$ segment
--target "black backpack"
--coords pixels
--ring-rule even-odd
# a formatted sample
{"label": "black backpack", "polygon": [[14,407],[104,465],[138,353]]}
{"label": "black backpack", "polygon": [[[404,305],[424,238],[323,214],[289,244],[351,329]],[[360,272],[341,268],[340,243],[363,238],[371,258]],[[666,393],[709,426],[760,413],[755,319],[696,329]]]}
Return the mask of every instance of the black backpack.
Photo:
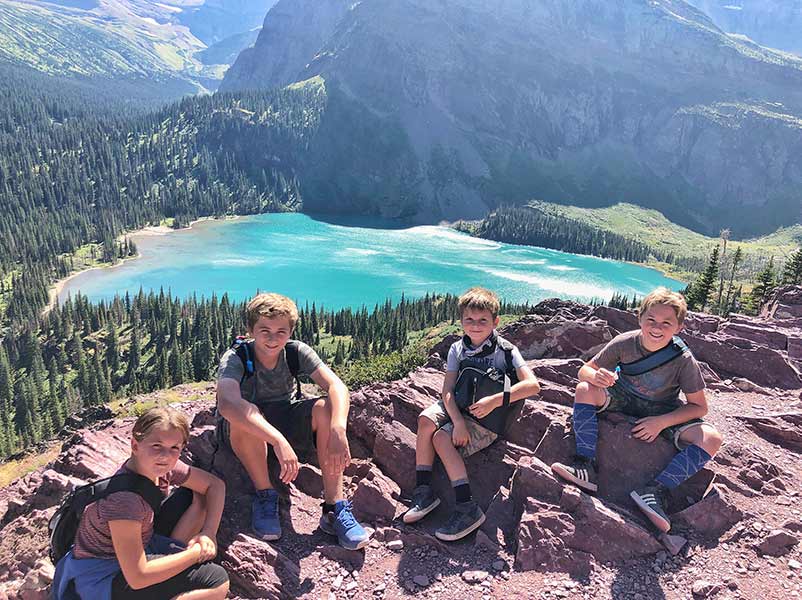
{"label": "black backpack", "polygon": [[[455,401],[461,412],[487,429],[498,434],[503,434],[508,424],[515,420],[520,415],[524,402],[510,403],[510,388],[518,381],[512,358],[513,344],[500,337],[496,337],[495,342],[481,352],[460,362],[458,375],[454,390]],[[503,392],[503,404],[482,419],[477,419],[467,410],[469,406],[481,398],[498,393]],[[504,372],[492,367],[485,369],[481,369],[473,364],[471,359],[487,357],[495,353],[497,346],[503,350],[505,355],[506,368]]]}
{"label": "black backpack", "polygon": [[[254,360],[255,356],[254,345],[254,340],[246,338],[245,336],[238,336],[231,347],[235,352],[242,362],[245,369],[243,376],[240,383],[255,375],[255,367]],[[302,399],[301,383],[299,377],[299,373],[300,369],[298,343],[296,340],[289,340],[285,346],[285,356],[289,370],[296,383],[296,399]]]}
{"label": "black backpack", "polygon": [[74,542],[80,521],[87,506],[116,492],[127,491],[137,493],[149,504],[155,514],[157,514],[164,497],[159,487],[146,477],[135,473],[122,473],[78,487],[65,497],[58,509],[51,518],[48,525],[50,544],[49,553],[54,566],[69,551]]}

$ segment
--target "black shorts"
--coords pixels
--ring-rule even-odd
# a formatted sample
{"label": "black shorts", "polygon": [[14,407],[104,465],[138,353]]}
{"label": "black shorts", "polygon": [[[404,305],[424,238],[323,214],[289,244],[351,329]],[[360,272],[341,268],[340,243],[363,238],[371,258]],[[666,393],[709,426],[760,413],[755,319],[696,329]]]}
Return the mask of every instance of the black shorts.
{"label": "black shorts", "polygon": [[[659,402],[647,400],[629,392],[620,386],[615,385],[606,389],[606,403],[596,412],[619,412],[637,418],[652,416],[658,416],[672,412],[682,405],[678,398],[668,401]],[[682,433],[689,428],[705,422],[698,418],[663,429],[660,435],[673,443],[678,450],[682,450],[683,446],[679,439]]]}
{"label": "black shorts", "polygon": [[[315,455],[316,443],[316,437],[312,428],[312,413],[315,403],[321,398],[313,398],[298,401],[267,403],[257,405],[266,421],[276,428],[287,440],[301,461],[306,462]],[[217,428],[218,440],[230,448],[230,425],[228,421],[218,414]]]}
{"label": "black shorts", "polygon": [[[116,575],[112,583],[112,600],[127,600],[131,599],[142,600],[168,599],[190,591],[217,588],[228,580],[228,575],[224,568],[212,562],[207,562],[202,564],[193,566],[161,583],[137,590],[130,587],[121,572]],[[193,502],[193,491],[183,487],[177,489],[162,502],[160,509],[154,520],[154,534],[170,537],[181,517]],[[148,561],[163,555],[158,554],[147,554]]]}

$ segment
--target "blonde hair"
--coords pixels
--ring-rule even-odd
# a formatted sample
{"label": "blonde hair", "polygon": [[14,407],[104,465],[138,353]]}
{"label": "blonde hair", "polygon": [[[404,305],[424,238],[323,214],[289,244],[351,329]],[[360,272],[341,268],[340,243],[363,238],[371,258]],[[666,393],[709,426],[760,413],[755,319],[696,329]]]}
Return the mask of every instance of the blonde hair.
{"label": "blonde hair", "polygon": [[485,288],[479,287],[473,287],[468,290],[458,298],[458,307],[461,318],[466,309],[479,310],[487,310],[492,314],[493,318],[497,317],[500,310],[500,302],[498,296],[493,292]]}
{"label": "blonde hair", "polygon": [[299,318],[298,310],[294,302],[288,298],[279,294],[273,293],[260,293],[249,301],[246,308],[246,321],[249,330],[253,330],[260,317],[264,316],[270,319],[285,316],[289,319],[290,329],[294,328]]}
{"label": "blonde hair", "polygon": [[672,307],[674,310],[679,324],[683,323],[688,311],[686,300],[680,293],[670,290],[664,287],[659,287],[644,297],[640,305],[638,313],[639,319],[642,318],[646,311],[653,306],[658,305],[664,305]]}
{"label": "blonde hair", "polygon": [[154,407],[149,409],[136,420],[133,428],[132,435],[137,441],[141,441],[155,429],[178,429],[182,434],[184,446],[188,442],[190,429],[188,420],[185,414],[173,409],[165,407]]}

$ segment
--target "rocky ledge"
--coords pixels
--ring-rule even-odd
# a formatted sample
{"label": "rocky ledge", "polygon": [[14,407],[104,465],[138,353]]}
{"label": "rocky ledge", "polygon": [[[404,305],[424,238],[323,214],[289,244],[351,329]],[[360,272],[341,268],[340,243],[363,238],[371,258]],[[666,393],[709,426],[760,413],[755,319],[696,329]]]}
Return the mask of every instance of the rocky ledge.
{"label": "rocky ledge", "polygon": [[[672,457],[673,447],[661,438],[650,445],[633,438],[627,418],[613,414],[600,420],[600,494],[594,498],[557,482],[546,465],[572,455],[571,415],[572,391],[581,362],[618,333],[637,327],[633,313],[557,300],[544,301],[501,333],[517,344],[542,383],[541,396],[527,400],[522,414],[505,439],[467,461],[472,487],[488,518],[476,535],[448,546],[431,535],[447,516],[452,499],[445,474],[437,466],[434,482],[446,505],[412,528],[399,519],[414,482],[414,449],[417,414],[439,395],[449,338],[434,347],[426,365],[397,381],[366,386],[353,394],[349,426],[354,460],[346,473],[346,486],[360,517],[376,529],[375,539],[364,552],[345,551],[316,529],[322,490],[317,466],[305,465],[293,485],[282,488],[284,539],[272,544],[249,537],[250,485],[237,461],[214,441],[212,384],[202,399],[175,405],[192,416],[192,436],[186,459],[226,476],[228,499],[219,537],[219,559],[231,575],[233,593],[243,598],[389,598],[412,595],[429,598],[505,597],[544,598],[793,598],[802,593],[801,521],[797,515],[802,444],[802,288],[783,288],[759,318],[734,315],[726,319],[691,313],[683,337],[703,364],[711,410],[708,418],[726,437],[721,453],[671,496],[672,529],[659,538],[628,500],[628,492],[654,475]],[[47,558],[47,522],[62,496],[78,484],[110,474],[128,455],[131,419],[102,421],[73,434],[55,461],[0,490],[0,598],[46,599],[53,569]]]}

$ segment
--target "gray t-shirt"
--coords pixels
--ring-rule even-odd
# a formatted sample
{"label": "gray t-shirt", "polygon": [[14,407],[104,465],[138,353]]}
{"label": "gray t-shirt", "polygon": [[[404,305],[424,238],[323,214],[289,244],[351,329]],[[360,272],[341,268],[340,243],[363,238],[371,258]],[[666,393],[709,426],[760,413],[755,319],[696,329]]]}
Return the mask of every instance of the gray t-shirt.
{"label": "gray t-shirt", "polygon": [[[504,350],[497,345],[494,354],[483,357],[473,357],[472,361],[477,366],[484,368],[495,368],[503,372],[506,371],[506,358]],[[462,338],[451,345],[447,358],[447,372],[455,372],[459,371],[459,365],[462,360],[469,357],[465,350],[470,351],[470,348],[466,348]],[[512,354],[513,367],[516,369],[526,365],[518,348],[513,345]]]}
{"label": "gray t-shirt", "polygon": [[[689,349],[679,357],[653,370],[638,376],[629,376],[619,373],[619,377],[630,388],[642,397],[657,401],[672,400],[678,397],[681,390],[685,395],[703,390],[706,386],[699,366]],[[620,364],[633,362],[649,354],[641,345],[641,330],[633,330],[619,335],[612,339],[592,360],[597,366],[612,371]]]}
{"label": "gray t-shirt", "polygon": [[[246,369],[241,360],[233,349],[227,350],[221,358],[218,374],[218,381],[226,378],[235,380],[240,383],[242,398],[256,404],[275,402],[286,402],[292,400],[295,390],[295,382],[290,372],[286,359],[286,347],[282,352],[274,369],[267,369],[254,357],[255,374],[241,381]],[[297,342],[299,361],[299,375],[311,375],[323,362],[314,350],[304,342]]]}

